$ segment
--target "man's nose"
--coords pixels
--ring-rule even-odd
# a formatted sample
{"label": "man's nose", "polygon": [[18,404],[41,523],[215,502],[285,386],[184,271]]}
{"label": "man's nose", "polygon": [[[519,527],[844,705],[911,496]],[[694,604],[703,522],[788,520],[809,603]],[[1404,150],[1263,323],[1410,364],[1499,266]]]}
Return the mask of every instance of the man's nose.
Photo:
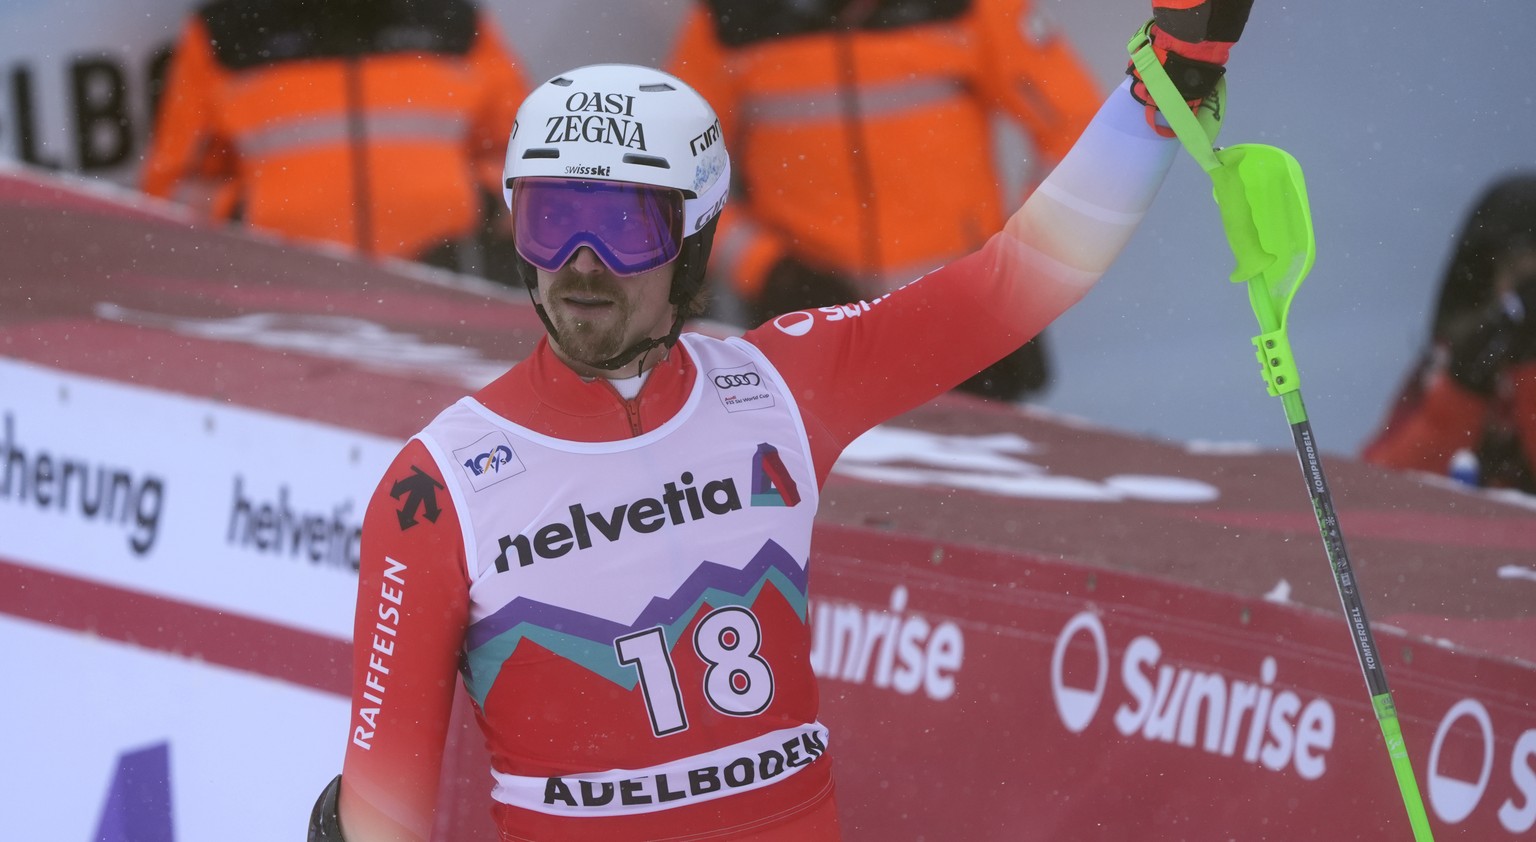
{"label": "man's nose", "polygon": [[595,274],[606,270],[606,266],[592,248],[588,246],[579,246],[567,264],[573,271],[583,274]]}

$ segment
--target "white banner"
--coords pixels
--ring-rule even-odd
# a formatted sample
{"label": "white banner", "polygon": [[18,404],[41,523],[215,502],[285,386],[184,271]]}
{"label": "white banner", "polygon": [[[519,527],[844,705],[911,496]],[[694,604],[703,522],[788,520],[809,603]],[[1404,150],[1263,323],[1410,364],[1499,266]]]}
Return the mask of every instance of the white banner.
{"label": "white banner", "polygon": [[270,413],[0,359],[0,556],[12,561],[139,592],[169,598],[345,640],[350,640],[361,522],[368,497],[403,442]]}
{"label": "white banner", "polygon": [[0,762],[6,783],[0,791],[0,840],[220,840],[226,842],[302,839],[310,810],[323,786],[342,768],[348,711],[346,698],[197,661],[0,615],[0,671],[7,677],[0,692],[0,712],[6,724],[0,737]]}
{"label": "white banner", "polygon": [[125,185],[136,183],[138,165],[151,132],[153,93],[164,70],[166,55],[197,0],[9,0],[0,5],[0,65],[6,83],[0,87],[0,155],[44,167],[101,176]]}

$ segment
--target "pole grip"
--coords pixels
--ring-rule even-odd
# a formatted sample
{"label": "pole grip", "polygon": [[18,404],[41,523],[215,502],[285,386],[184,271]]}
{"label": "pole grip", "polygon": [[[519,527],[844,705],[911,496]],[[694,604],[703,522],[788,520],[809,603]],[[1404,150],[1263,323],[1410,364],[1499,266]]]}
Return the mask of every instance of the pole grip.
{"label": "pole grip", "polygon": [[1253,340],[1262,375],[1271,396],[1279,397],[1299,389],[1299,375],[1286,331],[1282,328],[1277,330],[1257,335]]}

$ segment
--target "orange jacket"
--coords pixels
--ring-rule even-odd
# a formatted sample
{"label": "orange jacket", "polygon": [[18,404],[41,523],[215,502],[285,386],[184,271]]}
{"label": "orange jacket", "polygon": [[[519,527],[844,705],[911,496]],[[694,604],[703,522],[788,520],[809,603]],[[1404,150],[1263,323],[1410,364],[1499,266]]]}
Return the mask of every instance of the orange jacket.
{"label": "orange jacket", "polygon": [[1364,448],[1362,459],[1367,462],[1393,468],[1421,470],[1439,474],[1447,473],[1452,456],[1462,448],[1474,452],[1482,462],[1481,485],[1512,486],[1536,494],[1536,363],[1529,362],[1513,367],[1504,377],[1497,395],[1490,399],[1463,388],[1441,370],[1428,375],[1421,391],[1413,390],[1401,397],[1379,435]]}
{"label": "orange jacket", "polygon": [[202,7],[186,26],[175,53],[141,180],[144,192],[204,206],[216,218],[234,218],[293,237],[347,244],[367,254],[411,258],[475,231],[483,216],[487,191],[499,201],[501,164],[516,108],[528,89],[490,22],[466,0],[293,3],[282,0],[220,0]]}
{"label": "orange jacket", "polygon": [[727,208],[715,240],[712,268],[733,280],[742,296],[752,299],[772,264],[787,251],[811,264],[860,279],[872,291],[882,292],[978,245],[1003,222],[1000,176],[995,170],[992,113],[1016,117],[1036,149],[1035,180],[1060,160],[1097,108],[1103,97],[1071,48],[1033,13],[1029,0],[866,0],[821,4],[850,10],[795,11],[807,5],[763,0],[711,0],[699,4],[685,22],[669,68],[698,89],[716,108],[730,149],[739,193]]}

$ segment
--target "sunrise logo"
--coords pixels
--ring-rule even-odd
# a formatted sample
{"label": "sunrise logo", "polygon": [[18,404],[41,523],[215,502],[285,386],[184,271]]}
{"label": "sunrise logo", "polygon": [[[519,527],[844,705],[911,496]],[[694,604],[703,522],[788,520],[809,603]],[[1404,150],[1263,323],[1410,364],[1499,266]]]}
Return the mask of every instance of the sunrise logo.
{"label": "sunrise logo", "polygon": [[753,457],[750,501],[752,506],[782,506],[795,507],[802,499],[795,483],[778,452],[777,448],[767,443],[760,443]]}

